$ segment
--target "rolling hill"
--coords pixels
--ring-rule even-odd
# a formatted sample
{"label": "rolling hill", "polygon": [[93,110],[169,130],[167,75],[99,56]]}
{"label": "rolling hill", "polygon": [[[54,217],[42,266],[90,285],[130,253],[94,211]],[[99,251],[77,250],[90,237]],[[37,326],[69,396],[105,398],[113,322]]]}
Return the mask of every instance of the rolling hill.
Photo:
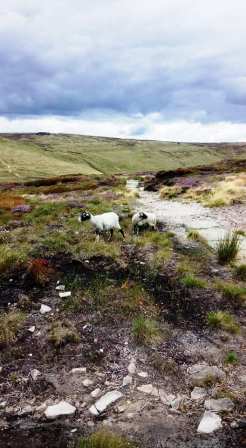
{"label": "rolling hill", "polygon": [[148,172],[215,163],[226,158],[246,158],[246,144],[197,144],[124,139],[98,137],[61,134],[37,133],[35,134],[0,134],[0,182],[9,182],[29,180],[53,176],[73,174],[102,174]]}

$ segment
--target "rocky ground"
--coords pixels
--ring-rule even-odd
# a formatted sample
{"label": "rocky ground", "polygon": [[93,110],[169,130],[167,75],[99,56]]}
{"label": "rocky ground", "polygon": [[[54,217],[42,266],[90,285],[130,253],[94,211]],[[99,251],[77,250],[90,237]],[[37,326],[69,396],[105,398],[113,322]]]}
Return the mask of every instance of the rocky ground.
{"label": "rocky ground", "polygon": [[[245,413],[246,382],[245,367],[245,310],[241,303],[230,301],[215,287],[214,280],[235,281],[232,268],[219,266],[214,255],[199,242],[182,242],[162,225],[154,236],[149,232],[138,237],[132,236],[122,185],[116,186],[112,199],[112,188],[100,187],[85,192],[77,191],[48,194],[40,190],[22,192],[32,210],[18,213],[18,225],[8,211],[2,218],[1,236],[8,234],[8,247],[28,244],[28,260],[1,267],[1,284],[0,288],[2,315],[19,312],[24,313],[24,320],[12,337],[11,321],[1,334],[0,383],[0,447],[76,447],[79,439],[102,428],[125,435],[128,439],[145,448],[225,448],[246,446]],[[122,222],[128,234],[124,243],[117,236],[112,243],[92,243],[91,228],[82,229],[73,223],[81,207],[101,207],[105,197],[122,210]],[[238,331],[209,327],[207,320],[207,312],[227,309],[237,319]],[[197,268],[195,273],[207,282],[203,287],[187,287],[182,281],[184,264]],[[138,334],[134,328],[140,317],[159,326],[149,334],[144,326]],[[48,202],[61,204],[56,216],[48,217],[55,211],[50,207],[42,223],[41,207]],[[57,227],[60,241],[47,242],[47,231],[57,236]],[[32,264],[42,256],[47,264],[39,266]],[[36,198],[35,205],[30,198],[30,193]],[[28,214],[36,212],[28,222]],[[65,247],[61,235],[65,235]]]}

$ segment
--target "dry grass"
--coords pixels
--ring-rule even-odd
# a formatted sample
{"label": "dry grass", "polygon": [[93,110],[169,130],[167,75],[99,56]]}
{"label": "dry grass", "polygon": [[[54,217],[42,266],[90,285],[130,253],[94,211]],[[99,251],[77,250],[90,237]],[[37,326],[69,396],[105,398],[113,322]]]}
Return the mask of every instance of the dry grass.
{"label": "dry grass", "polygon": [[14,195],[7,193],[1,193],[0,196],[0,209],[6,210],[10,210],[17,206],[26,204],[24,198],[20,196]]}
{"label": "dry grass", "polygon": [[22,327],[24,323],[25,319],[25,314],[19,311],[10,311],[6,313],[5,313],[0,316],[0,344],[7,344],[15,342],[17,338],[17,334],[18,332]]}
{"label": "dry grass", "polygon": [[88,437],[81,439],[76,447],[77,448],[136,448],[136,445],[130,442],[126,439],[123,437],[113,433],[106,430],[102,430],[95,433]]}
{"label": "dry grass", "polygon": [[65,345],[68,343],[79,343],[80,341],[80,337],[77,331],[74,327],[71,322],[67,321],[61,322],[63,321],[57,321],[53,323],[49,332],[48,340],[56,347],[60,347]]}

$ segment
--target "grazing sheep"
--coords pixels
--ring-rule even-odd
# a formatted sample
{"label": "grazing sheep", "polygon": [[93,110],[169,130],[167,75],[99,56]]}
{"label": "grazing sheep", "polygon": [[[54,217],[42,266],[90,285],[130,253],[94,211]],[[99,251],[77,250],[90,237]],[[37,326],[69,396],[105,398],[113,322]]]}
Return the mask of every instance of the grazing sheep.
{"label": "grazing sheep", "polygon": [[90,221],[93,226],[95,227],[97,236],[97,241],[99,241],[100,235],[100,234],[109,230],[110,234],[109,240],[111,240],[113,235],[114,229],[118,230],[122,235],[124,239],[125,237],[124,232],[121,227],[119,223],[119,217],[116,213],[112,212],[109,212],[98,215],[93,215],[87,211],[83,211],[80,215],[79,218],[79,222],[88,221]]}
{"label": "grazing sheep", "polygon": [[142,212],[138,212],[134,214],[132,218],[132,222],[134,233],[139,233],[140,228],[144,226],[148,226],[156,230],[157,220],[156,215],[153,213]]}

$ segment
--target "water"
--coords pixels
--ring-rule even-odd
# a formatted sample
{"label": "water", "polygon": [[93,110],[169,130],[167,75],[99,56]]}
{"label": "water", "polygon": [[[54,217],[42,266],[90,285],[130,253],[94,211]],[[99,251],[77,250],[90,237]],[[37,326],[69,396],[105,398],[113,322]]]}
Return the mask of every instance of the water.
{"label": "water", "polygon": [[139,185],[139,181],[135,179],[131,179],[127,180],[126,186],[128,190],[133,190],[133,191],[138,189]]}
{"label": "water", "polygon": [[[140,191],[140,198],[136,206],[136,210],[141,211],[139,210],[153,212],[154,210],[160,222],[164,222],[171,229],[180,237],[184,239],[186,238],[186,229],[195,229],[205,238],[210,246],[214,248],[220,239],[224,237],[228,232],[232,230],[232,224],[224,219],[223,220],[217,215],[215,210],[205,207],[198,203],[192,202],[161,200],[158,193]],[[238,262],[246,262],[246,237],[240,237],[240,252],[238,256]]]}

